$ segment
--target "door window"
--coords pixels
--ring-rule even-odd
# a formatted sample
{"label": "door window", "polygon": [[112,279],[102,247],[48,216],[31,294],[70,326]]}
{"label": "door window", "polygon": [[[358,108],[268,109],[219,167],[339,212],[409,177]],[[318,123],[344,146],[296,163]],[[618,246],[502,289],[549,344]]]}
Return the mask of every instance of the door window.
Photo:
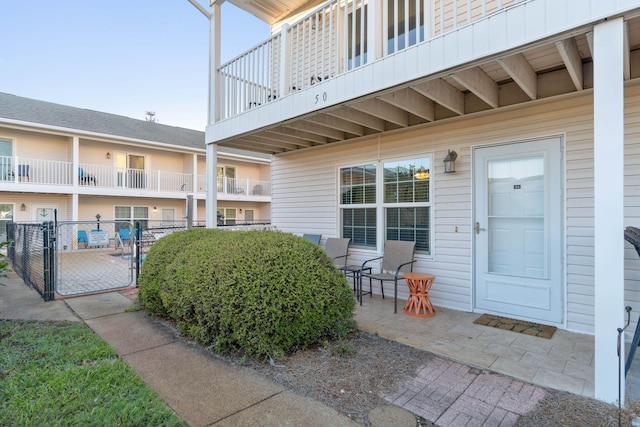
{"label": "door window", "polygon": [[545,277],[544,210],[545,204],[544,179],[544,156],[540,156],[489,161],[487,170],[488,200],[488,225],[490,232],[488,236],[488,271],[492,273],[514,275],[533,278],[541,278]]}
{"label": "door window", "polygon": [[121,153],[117,153],[116,158],[117,178],[118,186],[130,188],[146,188],[146,183],[145,158],[144,156]]}
{"label": "door window", "polygon": [[236,168],[228,166],[217,166],[217,191],[222,193],[236,194]]}
{"label": "door window", "polygon": [[12,140],[0,139],[0,180],[13,180],[12,171],[12,149],[13,145]]}
{"label": "door window", "polygon": [[5,242],[7,239],[7,235],[6,224],[14,219],[14,205],[11,203],[0,203],[0,241]]}

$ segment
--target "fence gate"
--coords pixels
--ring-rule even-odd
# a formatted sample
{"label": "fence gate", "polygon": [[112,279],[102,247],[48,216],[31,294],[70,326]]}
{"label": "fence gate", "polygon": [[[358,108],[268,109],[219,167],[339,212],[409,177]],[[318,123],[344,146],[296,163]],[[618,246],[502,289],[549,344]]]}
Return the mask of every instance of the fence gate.
{"label": "fence gate", "polygon": [[136,259],[135,255],[137,246],[134,242],[134,227],[129,222],[117,221],[89,221],[85,222],[59,222],[55,234],[55,270],[54,279],[56,293],[65,296],[122,288],[135,284],[136,270]]}

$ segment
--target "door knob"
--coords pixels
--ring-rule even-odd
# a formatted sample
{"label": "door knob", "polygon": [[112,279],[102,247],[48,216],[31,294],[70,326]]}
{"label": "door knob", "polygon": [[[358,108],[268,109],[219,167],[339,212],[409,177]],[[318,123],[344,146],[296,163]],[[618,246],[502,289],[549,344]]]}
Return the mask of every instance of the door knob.
{"label": "door knob", "polygon": [[480,226],[479,222],[476,222],[475,226],[475,230],[476,234],[479,234],[481,230],[482,231],[487,231],[483,228],[480,228]]}

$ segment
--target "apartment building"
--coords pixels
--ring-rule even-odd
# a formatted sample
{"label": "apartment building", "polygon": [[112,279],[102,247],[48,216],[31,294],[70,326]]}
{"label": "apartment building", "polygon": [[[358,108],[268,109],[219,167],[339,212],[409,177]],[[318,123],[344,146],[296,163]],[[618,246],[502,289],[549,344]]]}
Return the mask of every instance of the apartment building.
{"label": "apartment building", "polygon": [[[496,314],[553,325],[565,330],[595,335],[594,371],[595,397],[612,402],[618,398],[619,360],[616,353],[617,328],[625,326],[625,305],[640,308],[640,262],[634,248],[622,239],[625,226],[639,226],[640,106],[640,0],[422,0],[228,1],[271,25],[272,37],[223,65],[219,60],[221,2],[211,1],[211,122],[206,130],[207,158],[226,148],[249,149],[272,155],[272,224],[285,231],[352,238],[350,263],[357,263],[381,253],[387,239],[414,240],[417,246],[415,270],[433,273],[438,278],[430,293],[434,305],[465,311]],[[207,211],[208,224],[214,223],[215,209]],[[631,340],[635,318],[625,337]]]}
{"label": "apartment building", "polygon": [[[140,220],[147,226],[186,225],[187,203],[191,203],[193,225],[204,224],[206,180],[204,132],[26,98],[0,92],[0,234],[6,234],[6,221],[27,222],[52,221],[55,210],[58,221],[95,221],[98,214],[102,221],[125,220]],[[219,150],[217,168],[211,181],[221,215],[218,219],[220,225],[242,223],[270,222],[270,155],[231,148]]]}

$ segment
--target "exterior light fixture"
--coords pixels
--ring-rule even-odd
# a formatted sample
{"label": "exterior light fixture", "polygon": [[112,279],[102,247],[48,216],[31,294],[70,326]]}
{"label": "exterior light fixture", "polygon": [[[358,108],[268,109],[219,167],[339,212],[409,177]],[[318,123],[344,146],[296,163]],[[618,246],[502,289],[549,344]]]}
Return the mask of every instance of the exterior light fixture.
{"label": "exterior light fixture", "polygon": [[444,172],[447,173],[455,173],[455,161],[457,157],[457,153],[454,151],[448,150],[448,154],[447,155],[444,159]]}
{"label": "exterior light fixture", "polygon": [[110,152],[107,152],[106,155],[106,159],[111,159],[111,155]]}
{"label": "exterior light fixture", "polygon": [[154,205],[153,210],[154,213],[157,212],[157,207],[155,206]]}
{"label": "exterior light fixture", "polygon": [[95,217],[97,221],[97,229],[99,232],[100,228],[100,220],[101,216],[98,212]]}
{"label": "exterior light fixture", "polygon": [[22,211],[26,211],[26,206],[23,202],[20,207],[21,212]]}

